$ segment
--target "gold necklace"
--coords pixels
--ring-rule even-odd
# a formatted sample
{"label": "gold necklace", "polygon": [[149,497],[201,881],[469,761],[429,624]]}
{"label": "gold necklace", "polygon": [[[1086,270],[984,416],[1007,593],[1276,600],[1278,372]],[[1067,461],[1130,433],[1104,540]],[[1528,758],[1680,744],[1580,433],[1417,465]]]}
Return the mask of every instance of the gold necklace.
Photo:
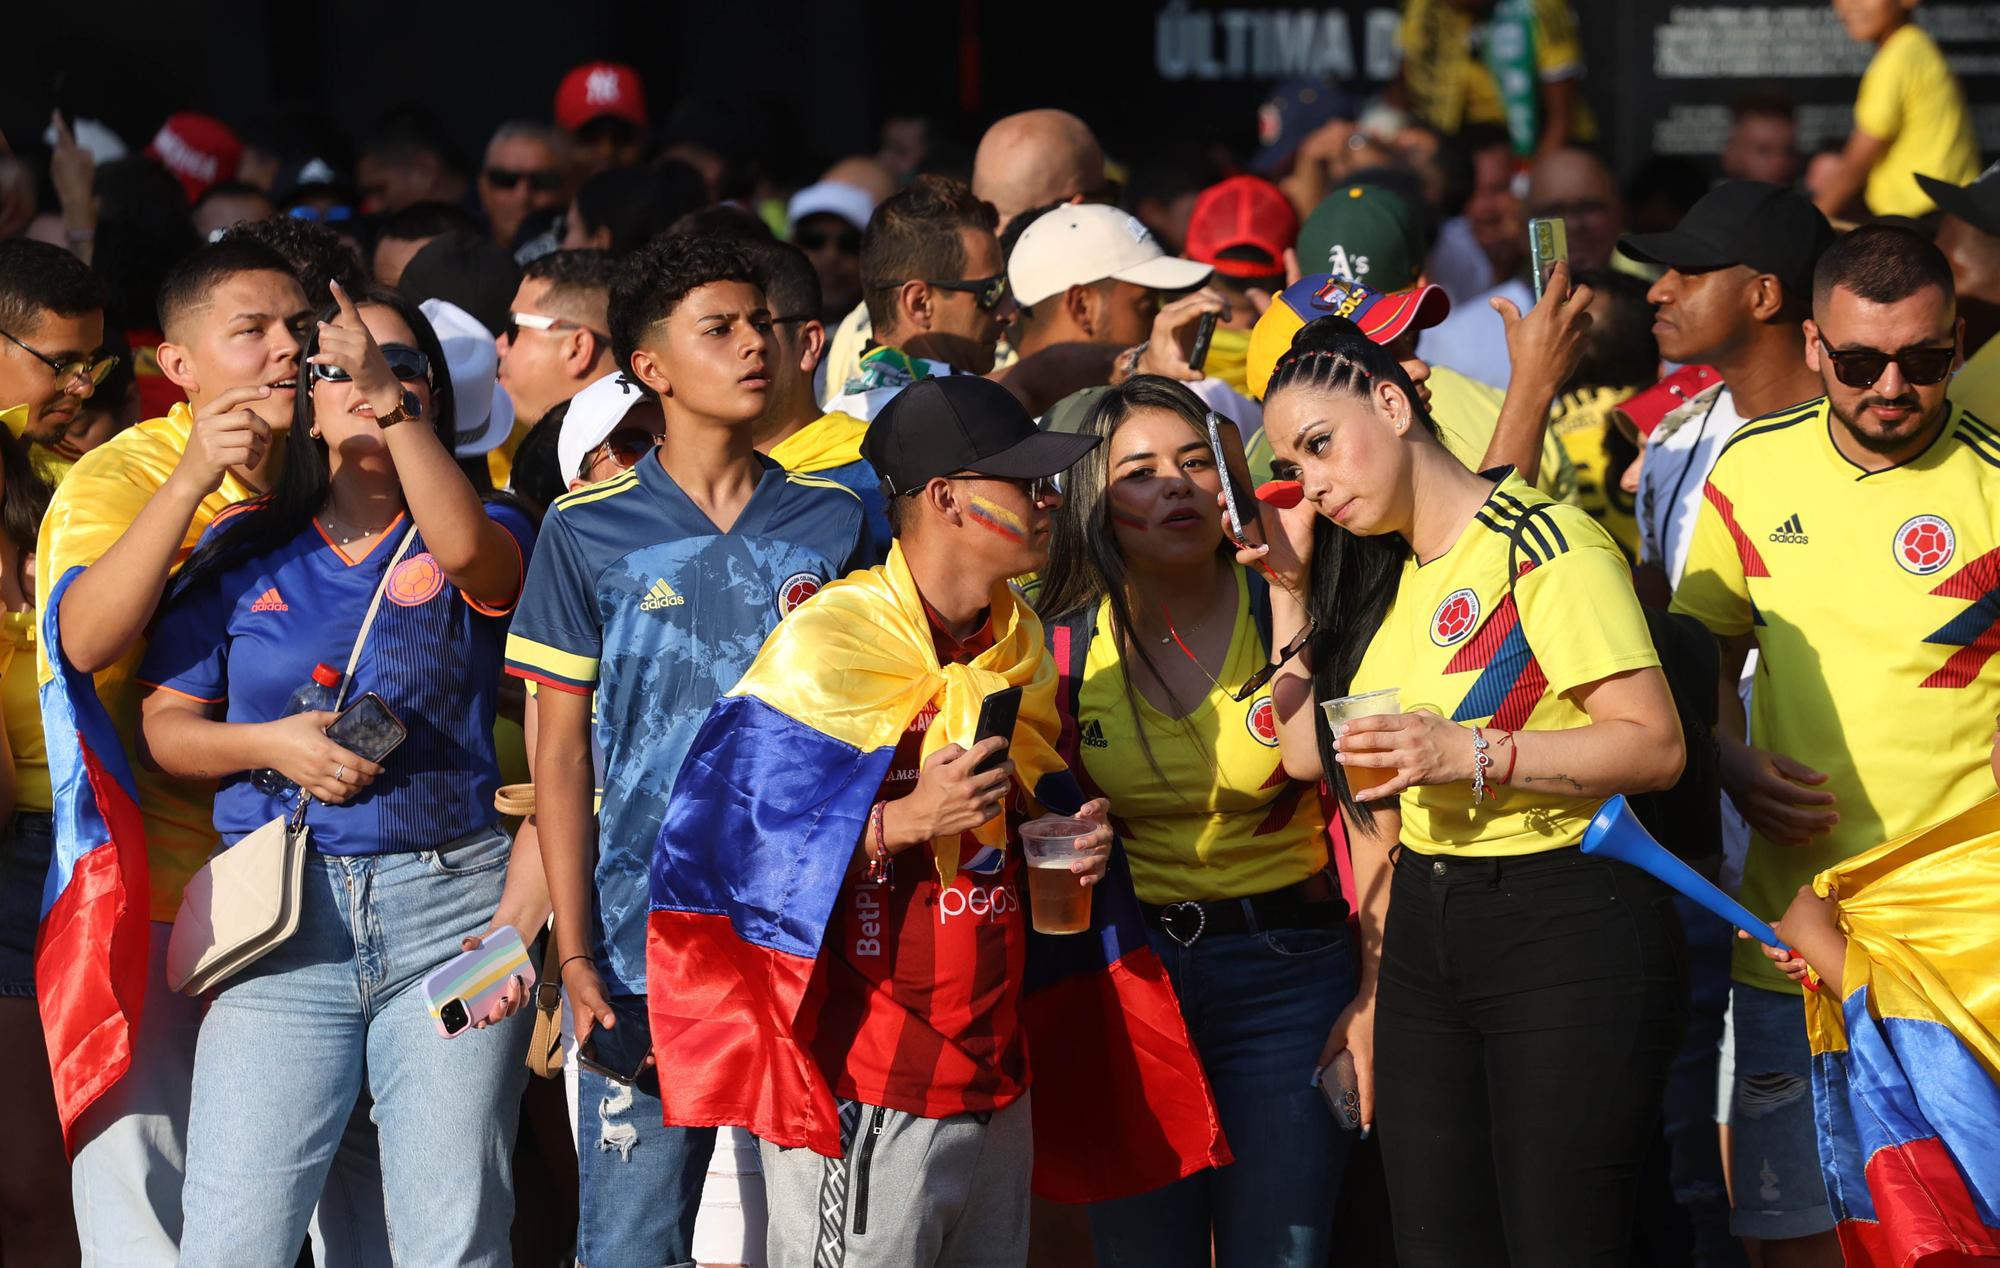
{"label": "gold necklace", "polygon": [[338,522],[331,512],[322,512],[319,518],[322,525],[327,531],[330,537],[337,537],[337,544],[344,547],[359,539],[376,536],[385,531],[389,524],[370,530],[361,530],[341,536]]}

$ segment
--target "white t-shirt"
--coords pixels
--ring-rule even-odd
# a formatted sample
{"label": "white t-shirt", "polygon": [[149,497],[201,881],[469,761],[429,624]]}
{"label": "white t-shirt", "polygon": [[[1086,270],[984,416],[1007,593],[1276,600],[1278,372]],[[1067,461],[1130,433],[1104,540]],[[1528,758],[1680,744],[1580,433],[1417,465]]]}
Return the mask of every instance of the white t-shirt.
{"label": "white t-shirt", "polygon": [[1511,300],[1523,315],[1534,305],[1534,295],[1528,283],[1519,279],[1509,279],[1464,301],[1454,296],[1451,314],[1439,325],[1421,333],[1418,344],[1418,357],[1433,365],[1443,365],[1466,376],[1504,390],[1508,386],[1511,369],[1503,319],[1487,302],[1496,295]]}
{"label": "white t-shirt", "polygon": [[1670,585],[1677,586],[1684,569],[1707,478],[1724,444],[1749,420],[1737,415],[1727,384],[1716,384],[1667,414],[1649,438],[1636,501],[1642,560],[1659,565],[1666,573]]}

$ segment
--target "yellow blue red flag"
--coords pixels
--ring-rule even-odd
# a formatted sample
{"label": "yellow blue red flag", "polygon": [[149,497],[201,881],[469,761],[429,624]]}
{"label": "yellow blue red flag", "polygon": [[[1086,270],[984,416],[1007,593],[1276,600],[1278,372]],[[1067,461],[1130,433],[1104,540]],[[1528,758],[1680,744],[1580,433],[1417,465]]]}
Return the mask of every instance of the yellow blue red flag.
{"label": "yellow blue red flag", "polygon": [[1805,1012],[1813,1051],[1814,1095],[1823,1173],[1847,1262],[1889,1268],[1945,1265],[2000,1258],[2000,796],[1951,818],[1848,860],[1814,878],[1815,892],[1839,900],[1841,927],[1848,940],[1840,999],[1808,993]]}

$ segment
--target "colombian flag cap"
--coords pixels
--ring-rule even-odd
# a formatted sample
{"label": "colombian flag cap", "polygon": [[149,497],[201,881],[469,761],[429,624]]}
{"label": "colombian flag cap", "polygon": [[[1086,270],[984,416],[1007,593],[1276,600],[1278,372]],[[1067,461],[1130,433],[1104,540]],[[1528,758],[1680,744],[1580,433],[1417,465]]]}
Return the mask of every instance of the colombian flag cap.
{"label": "colombian flag cap", "polygon": [[1431,283],[1387,295],[1363,284],[1326,274],[1306,275],[1277,296],[1252,330],[1246,362],[1246,384],[1250,395],[1260,400],[1280,357],[1289,349],[1299,329],[1322,316],[1340,316],[1351,320],[1376,344],[1390,344],[1408,331],[1428,329],[1443,321],[1450,311],[1450,299],[1444,289]]}

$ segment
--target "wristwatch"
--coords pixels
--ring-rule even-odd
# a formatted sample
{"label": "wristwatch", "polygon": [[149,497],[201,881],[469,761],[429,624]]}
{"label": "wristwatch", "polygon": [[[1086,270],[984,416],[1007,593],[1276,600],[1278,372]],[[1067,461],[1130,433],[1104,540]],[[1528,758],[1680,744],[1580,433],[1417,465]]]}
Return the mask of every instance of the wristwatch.
{"label": "wristwatch", "polygon": [[414,391],[406,388],[403,392],[397,408],[385,415],[378,416],[376,420],[379,427],[385,429],[404,422],[421,418],[423,414],[422,402]]}

